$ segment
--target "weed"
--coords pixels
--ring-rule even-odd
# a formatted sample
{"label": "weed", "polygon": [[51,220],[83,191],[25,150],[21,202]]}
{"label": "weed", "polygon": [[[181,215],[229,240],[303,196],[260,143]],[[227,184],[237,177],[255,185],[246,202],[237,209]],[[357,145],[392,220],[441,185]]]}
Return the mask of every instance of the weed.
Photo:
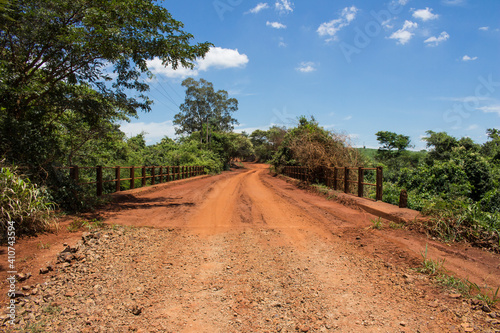
{"label": "weed", "polygon": [[425,274],[430,275],[434,275],[436,274],[443,269],[445,259],[442,259],[442,261],[434,260],[430,259],[427,257],[428,253],[428,247],[426,243],[426,245],[425,252],[422,252],[421,254],[423,258],[422,267],[418,269],[419,272]]}
{"label": "weed", "polygon": [[440,284],[448,289],[454,290],[467,297],[470,297],[471,293],[472,285],[474,285],[467,280],[463,280],[443,273],[444,274],[439,274],[436,278],[436,279]]}
{"label": "weed", "polygon": [[56,315],[60,313],[61,312],[61,308],[57,306],[56,306],[49,305],[44,308],[43,307],[43,312],[49,315]]}
{"label": "weed", "polygon": [[500,288],[499,286],[496,290],[491,296],[487,293],[480,292],[476,297],[478,299],[482,301],[488,305],[490,307],[491,307],[495,305],[499,302],[500,302],[500,298],[499,294]]}
{"label": "weed", "polygon": [[33,256],[25,256],[19,260],[21,261],[19,262],[23,262],[23,263],[31,259],[33,259]]}
{"label": "weed", "polygon": [[[55,205],[49,201],[48,196],[45,189],[38,187],[27,178],[20,174],[16,167],[0,167],[0,221],[16,221],[16,235],[27,234],[32,234],[53,229],[57,229],[57,223],[55,222],[53,210]],[[0,241],[4,241],[7,229],[7,223],[0,223]]]}
{"label": "weed", "polygon": [[389,227],[392,229],[401,229],[404,227],[402,226],[404,225],[400,224],[394,222],[390,222]]}
{"label": "weed", "polygon": [[48,249],[52,246],[51,245],[50,243],[43,244],[41,241],[37,246],[38,249]]}
{"label": "weed", "polygon": [[76,232],[80,229],[84,227],[88,229],[89,231],[94,229],[103,228],[105,227],[105,223],[103,221],[96,219],[87,220],[79,219],[75,219],[77,220],[73,220],[67,228],[68,232]]}
{"label": "weed", "polygon": [[41,323],[27,323],[26,326],[26,331],[33,333],[41,333],[47,331],[43,328],[45,324]]}
{"label": "weed", "polygon": [[77,232],[83,225],[84,220],[73,220],[67,228],[68,231],[74,233],[72,232]]}
{"label": "weed", "polygon": [[373,224],[372,228],[375,229],[379,230],[382,229],[383,225],[382,220],[379,216],[378,218],[374,220],[375,219],[371,219],[371,221]]}

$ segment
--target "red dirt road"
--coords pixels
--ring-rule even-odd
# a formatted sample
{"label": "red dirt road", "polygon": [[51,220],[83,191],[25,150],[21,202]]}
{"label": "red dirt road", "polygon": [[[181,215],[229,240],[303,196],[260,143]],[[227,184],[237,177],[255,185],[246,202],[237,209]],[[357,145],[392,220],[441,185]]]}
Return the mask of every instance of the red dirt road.
{"label": "red dirt road", "polygon": [[[450,246],[403,229],[390,228],[387,220],[381,230],[371,228],[376,217],[358,209],[351,208],[300,189],[270,174],[266,165],[246,164],[246,168],[211,177],[157,186],[153,189],[118,194],[116,203],[101,212],[107,224],[149,228],[126,229],[118,242],[106,242],[110,254],[101,256],[94,264],[104,268],[86,267],[95,261],[75,265],[75,270],[99,272],[103,298],[93,300],[98,319],[82,322],[96,331],[189,332],[423,332],[495,332],[500,330],[500,322],[494,320],[496,308],[492,315],[471,307],[470,301],[432,285],[428,277],[416,272],[422,261],[422,253],[428,244],[428,257],[437,260],[445,259],[444,266],[450,273],[483,286],[496,287],[500,284],[500,256],[462,245]],[[61,298],[70,310],[84,304],[86,282],[81,282],[78,291],[65,293],[79,298]],[[118,311],[126,304],[139,301],[144,310],[138,316]],[[69,311],[53,325],[77,324],[81,318]],[[76,279],[77,273],[65,269],[56,274]],[[137,284],[148,290],[139,296],[135,290]],[[135,258],[129,263],[124,259],[117,261],[116,253],[122,258]],[[116,236],[110,230],[109,240]],[[138,271],[139,267],[148,268],[143,272]]]}

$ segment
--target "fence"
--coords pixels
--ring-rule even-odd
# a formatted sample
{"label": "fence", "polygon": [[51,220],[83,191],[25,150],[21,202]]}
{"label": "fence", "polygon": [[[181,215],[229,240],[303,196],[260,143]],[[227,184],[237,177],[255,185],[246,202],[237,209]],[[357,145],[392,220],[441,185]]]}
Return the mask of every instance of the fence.
{"label": "fence", "polygon": [[[133,189],[137,187],[142,187],[147,186],[147,181],[150,180],[150,185],[167,182],[175,180],[190,178],[196,176],[205,174],[204,166],[136,166],[124,167],[122,166],[108,167],[99,166],[95,167],[86,167],[73,166],[69,167],[62,167],[58,169],[69,169],[71,177],[78,186],[96,184],[96,196],[102,196],[104,187],[108,184],[115,183],[114,186],[108,186],[107,192],[118,192],[124,189]],[[95,179],[95,181],[87,181],[81,182],[82,173],[85,173],[84,177],[86,180],[91,179]],[[127,178],[122,178],[122,171],[129,170]],[[91,175],[95,170],[95,175]]]}
{"label": "fence", "polygon": [[[382,167],[372,168],[368,168],[358,167],[354,168],[346,167],[322,168],[321,172],[311,172],[311,170],[306,167],[294,166],[288,166],[283,168],[283,174],[290,177],[303,181],[310,182],[316,180],[335,190],[342,190],[346,193],[352,193],[352,184],[357,184],[357,195],[360,197],[365,197],[365,191],[367,185],[375,188],[375,200],[380,201],[382,200],[383,192],[383,171]],[[373,179],[376,183],[369,183],[364,181],[367,179]],[[372,174],[367,177],[364,174],[371,171]]]}

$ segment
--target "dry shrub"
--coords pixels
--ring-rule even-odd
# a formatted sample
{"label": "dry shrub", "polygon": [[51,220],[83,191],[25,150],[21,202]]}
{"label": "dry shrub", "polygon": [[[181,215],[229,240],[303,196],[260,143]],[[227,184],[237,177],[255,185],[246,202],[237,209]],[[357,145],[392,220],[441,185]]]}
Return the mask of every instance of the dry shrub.
{"label": "dry shrub", "polygon": [[359,166],[361,159],[357,150],[352,147],[348,135],[326,130],[318,125],[314,118],[308,119],[300,117],[298,127],[289,130],[279,150],[273,160],[273,164],[278,172],[282,172],[284,166],[299,166],[306,167],[311,177],[311,181],[323,181],[328,168],[339,167],[354,167]]}
{"label": "dry shrub", "polygon": [[358,166],[359,158],[359,153],[354,149],[351,146],[347,135],[324,130],[324,132],[305,132],[299,136],[291,138],[289,145],[292,152],[293,158],[297,161],[299,165],[306,167],[311,170],[315,170],[319,167],[325,167],[329,168],[336,167],[343,167],[347,166],[351,167]]}

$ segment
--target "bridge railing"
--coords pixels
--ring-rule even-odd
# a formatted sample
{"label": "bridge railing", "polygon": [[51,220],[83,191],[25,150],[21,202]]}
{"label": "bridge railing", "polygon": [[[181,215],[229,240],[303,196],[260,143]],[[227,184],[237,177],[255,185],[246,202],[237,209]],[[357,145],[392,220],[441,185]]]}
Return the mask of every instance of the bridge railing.
{"label": "bridge railing", "polygon": [[310,183],[314,181],[317,181],[337,191],[343,191],[346,193],[356,194],[360,197],[368,197],[373,196],[376,201],[381,201],[383,196],[383,167],[374,168],[354,167],[332,167],[334,168],[324,167],[320,171],[316,170],[313,172],[310,168],[299,166],[285,166],[282,172],[286,176]]}
{"label": "bridge railing", "polygon": [[91,185],[95,186],[96,195],[100,197],[104,193],[118,192],[122,190],[131,189],[152,185],[176,180],[185,179],[205,174],[204,166],[122,166],[106,167],[102,166],[92,167],[81,167],[76,165],[69,167],[60,167],[57,169],[69,170],[69,174],[76,184],[80,186],[87,186]]}

